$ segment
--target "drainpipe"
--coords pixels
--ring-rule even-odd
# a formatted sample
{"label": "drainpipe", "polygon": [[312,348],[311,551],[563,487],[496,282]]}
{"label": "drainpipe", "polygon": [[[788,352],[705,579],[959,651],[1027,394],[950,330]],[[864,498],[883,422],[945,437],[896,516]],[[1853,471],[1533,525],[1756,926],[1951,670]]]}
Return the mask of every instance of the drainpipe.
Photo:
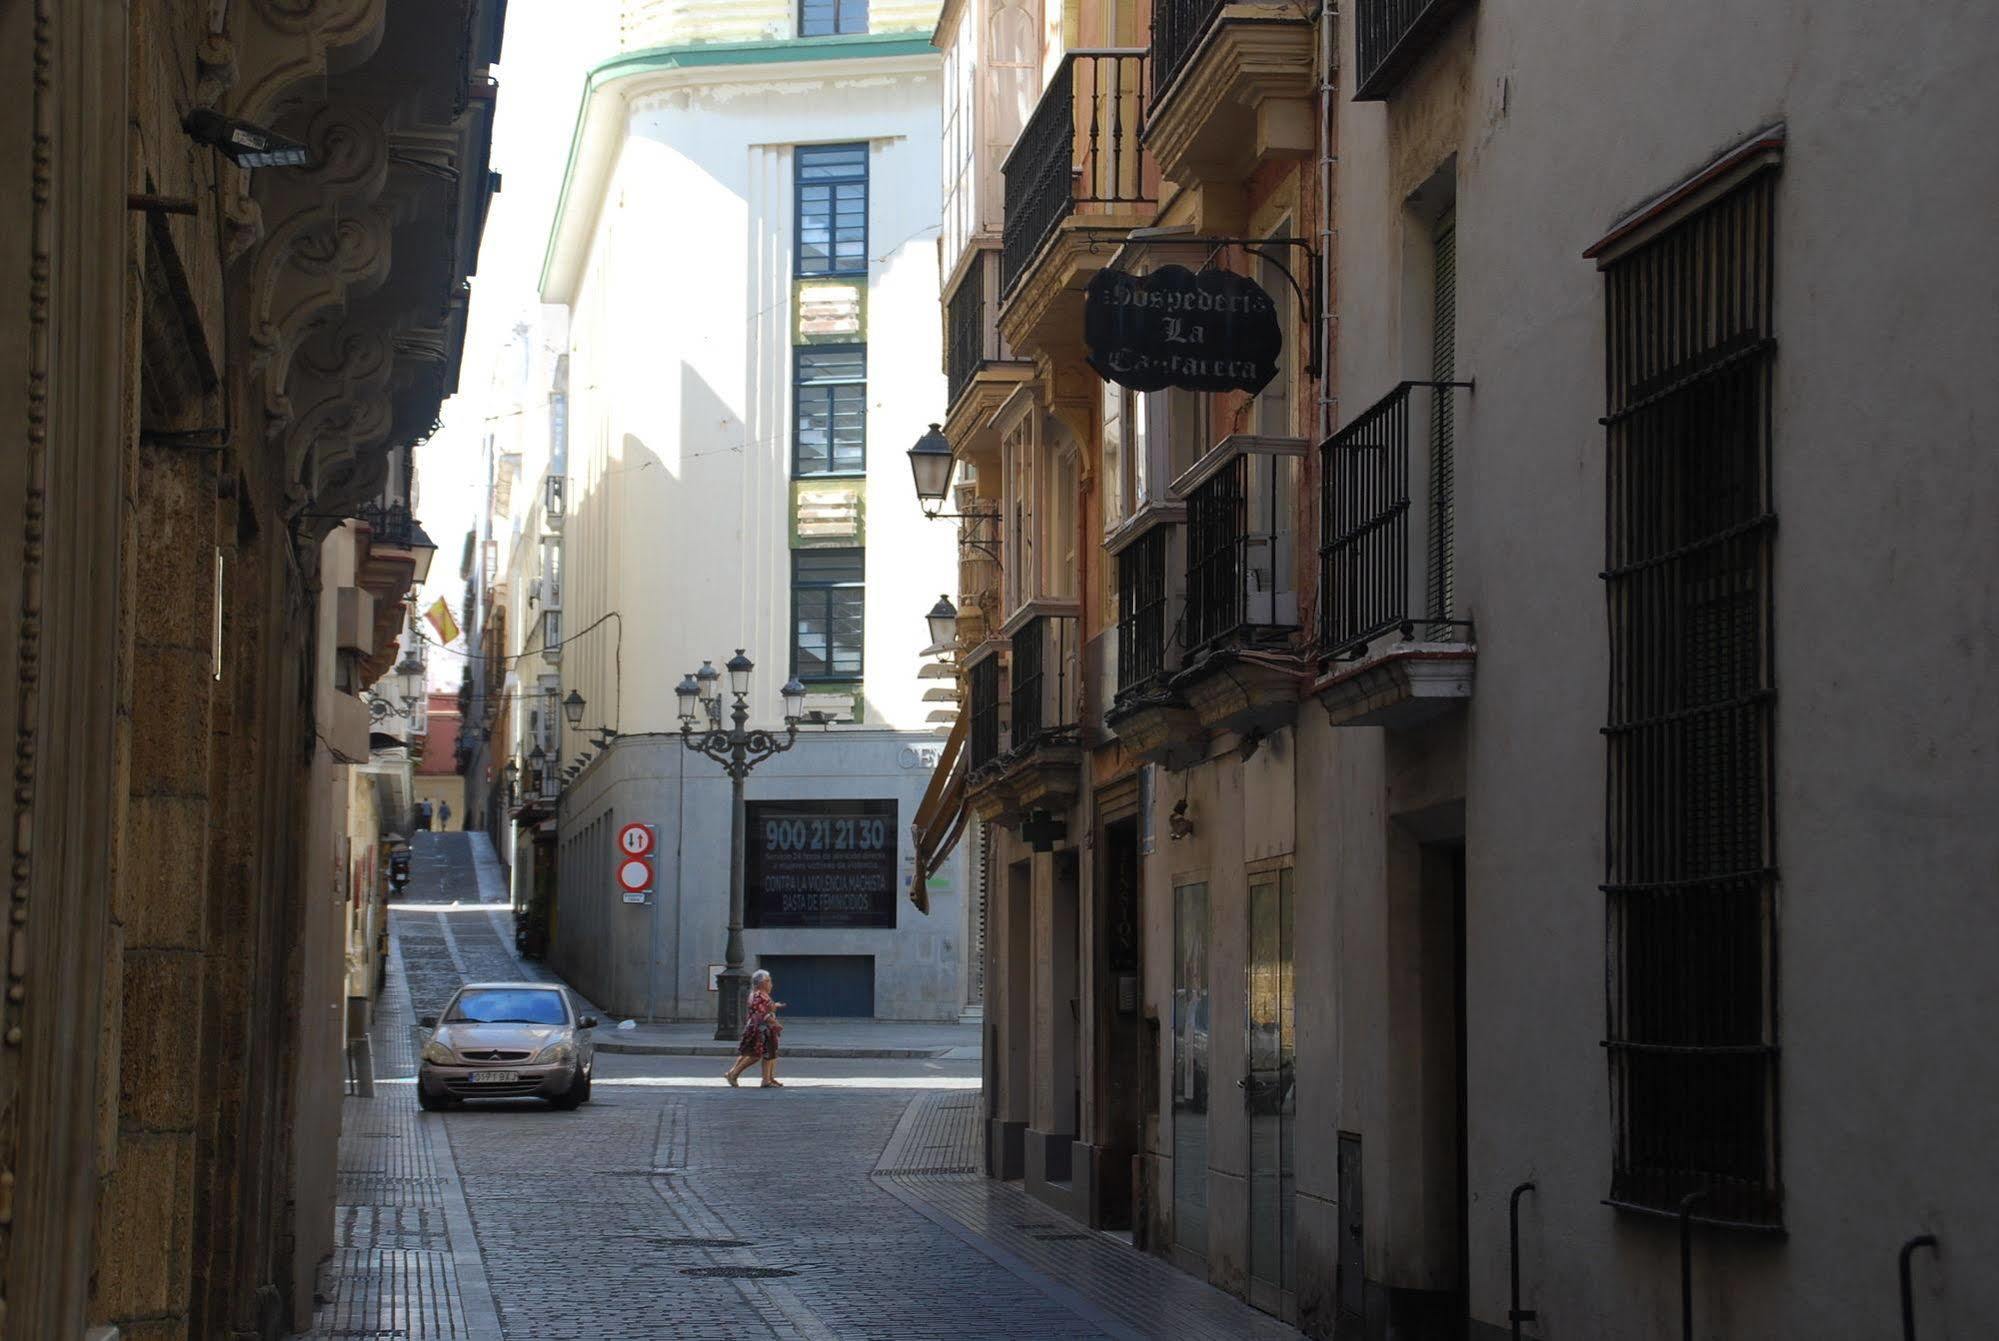
{"label": "drainpipe", "polygon": [[1318,332],[1320,373],[1318,393],[1319,439],[1331,436],[1337,425],[1337,396],[1333,389],[1333,366],[1335,319],[1331,300],[1335,238],[1333,219],[1333,178],[1337,165],[1335,112],[1338,9],[1333,0],[1322,0],[1318,24],[1318,102],[1319,106],[1318,203]]}

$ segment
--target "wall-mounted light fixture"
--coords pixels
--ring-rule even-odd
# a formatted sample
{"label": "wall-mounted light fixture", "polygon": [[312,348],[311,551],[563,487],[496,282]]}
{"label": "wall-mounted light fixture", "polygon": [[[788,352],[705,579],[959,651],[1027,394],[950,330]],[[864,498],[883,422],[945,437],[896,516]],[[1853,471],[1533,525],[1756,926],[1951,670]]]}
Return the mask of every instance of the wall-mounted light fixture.
{"label": "wall-mounted light fixture", "polygon": [[311,156],[306,146],[252,123],[229,117],[208,108],[194,108],[183,117],[182,127],[195,142],[215,148],[239,167],[250,169],[272,167],[309,167]]}

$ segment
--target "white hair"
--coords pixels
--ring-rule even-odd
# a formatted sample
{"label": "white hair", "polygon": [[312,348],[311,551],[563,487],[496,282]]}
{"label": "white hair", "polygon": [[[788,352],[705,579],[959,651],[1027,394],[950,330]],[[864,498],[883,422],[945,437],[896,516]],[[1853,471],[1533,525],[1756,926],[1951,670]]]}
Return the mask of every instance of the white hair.
{"label": "white hair", "polygon": [[766,970],[758,969],[752,974],[751,981],[753,986],[759,986],[768,984],[772,975]]}

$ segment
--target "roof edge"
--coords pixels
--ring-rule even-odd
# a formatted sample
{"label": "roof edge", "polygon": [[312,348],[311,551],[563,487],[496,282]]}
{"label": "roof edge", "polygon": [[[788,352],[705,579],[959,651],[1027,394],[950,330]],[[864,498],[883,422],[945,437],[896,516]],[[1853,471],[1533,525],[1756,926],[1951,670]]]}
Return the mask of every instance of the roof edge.
{"label": "roof edge", "polygon": [[627,80],[663,72],[711,67],[771,65],[836,60],[862,60],[939,54],[929,34],[917,33],[867,34],[667,45],[620,53],[593,66],[585,75],[556,206],[550,224],[536,291],[543,302],[554,302],[547,295],[557,246],[567,214],[592,100],[598,93]]}

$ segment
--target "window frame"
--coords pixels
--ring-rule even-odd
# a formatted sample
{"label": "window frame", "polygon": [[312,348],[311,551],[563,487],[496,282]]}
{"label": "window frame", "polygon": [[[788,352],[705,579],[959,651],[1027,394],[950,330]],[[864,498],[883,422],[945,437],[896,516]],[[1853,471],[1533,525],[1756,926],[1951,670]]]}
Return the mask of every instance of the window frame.
{"label": "window frame", "polygon": [[868,34],[871,30],[871,8],[868,0],[856,0],[860,13],[860,27],[841,27],[843,13],[848,8],[849,0],[825,0],[832,15],[832,26],[820,31],[813,31],[808,28],[807,14],[814,0],[799,0],[796,12],[797,36],[801,38],[813,38]]}
{"label": "window frame", "polygon": [[[858,684],[864,679],[866,634],[866,548],[861,546],[796,548],[792,552],[790,633],[788,639],[791,675],[806,684]],[[854,651],[859,668],[849,673],[836,670],[837,654],[833,639],[834,619],[834,592],[852,591],[858,604],[855,615],[859,632]],[[823,659],[827,669],[825,673],[808,674],[801,668],[800,616],[807,598],[818,595],[824,602],[820,613],[825,625],[826,651]],[[858,564],[858,576],[849,580],[804,582],[801,578],[801,562],[809,557],[824,559],[832,556],[851,556]]]}
{"label": "window frame", "polygon": [[[869,273],[870,219],[872,200],[871,165],[871,142],[864,140],[798,145],[793,148],[793,274],[800,279],[851,278]],[[830,187],[826,217],[825,269],[807,267],[806,227],[807,223],[806,192],[816,187]],[[841,265],[841,236],[838,223],[841,187],[858,186],[860,190],[860,232],[857,265]],[[814,158],[846,151],[858,151],[859,168],[845,175],[807,177],[807,168]]]}
{"label": "window frame", "polygon": [[[851,478],[865,476],[867,469],[867,385],[867,345],[863,342],[842,344],[811,344],[794,346],[792,376],[792,432],[791,471],[794,479]],[[803,469],[802,456],[803,413],[807,388],[834,388],[857,387],[860,400],[861,421],[858,466],[839,467],[834,432],[833,400],[829,396],[827,406],[826,469],[810,470]],[[860,360],[859,378],[824,378],[807,382],[802,375],[803,366],[810,357],[837,353],[858,353]]]}

